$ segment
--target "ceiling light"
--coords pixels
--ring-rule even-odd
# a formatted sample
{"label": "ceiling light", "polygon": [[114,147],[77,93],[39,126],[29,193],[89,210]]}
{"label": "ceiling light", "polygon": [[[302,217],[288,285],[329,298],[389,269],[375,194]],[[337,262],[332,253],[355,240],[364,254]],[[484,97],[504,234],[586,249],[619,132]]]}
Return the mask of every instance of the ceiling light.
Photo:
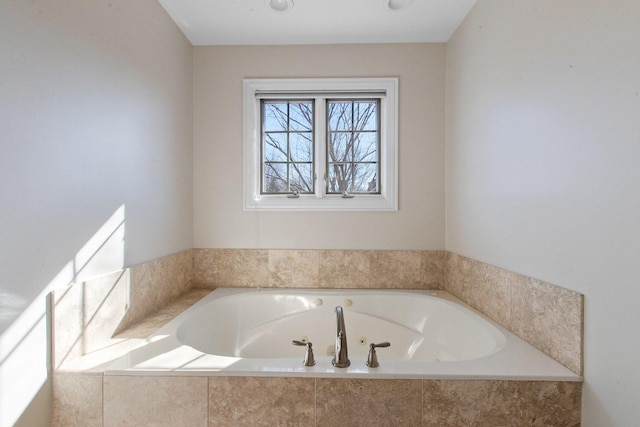
{"label": "ceiling light", "polygon": [[396,12],[398,12],[406,9],[410,6],[413,1],[414,0],[384,0],[383,2],[386,7],[390,10]]}
{"label": "ceiling light", "polygon": [[265,0],[265,5],[275,12],[279,13],[283,13],[287,12],[293,8],[294,4],[293,0]]}

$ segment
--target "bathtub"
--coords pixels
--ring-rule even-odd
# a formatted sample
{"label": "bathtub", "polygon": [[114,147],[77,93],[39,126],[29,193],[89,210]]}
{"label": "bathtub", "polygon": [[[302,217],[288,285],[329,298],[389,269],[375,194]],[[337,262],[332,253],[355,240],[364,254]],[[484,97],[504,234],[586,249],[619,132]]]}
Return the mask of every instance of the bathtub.
{"label": "bathtub", "polygon": [[[145,345],[132,351],[106,368],[105,375],[153,375],[296,376],[354,378],[538,380],[559,381],[581,381],[580,377],[500,326],[489,320],[445,291],[342,290],[252,289],[221,288],[214,291],[153,334]],[[331,364],[336,338],[336,305],[343,308],[350,364],[348,368],[337,368]],[[316,366],[303,366],[305,347],[293,346],[292,340],[312,342]],[[370,343],[390,342],[390,347],[376,349],[380,367],[366,367]]]}

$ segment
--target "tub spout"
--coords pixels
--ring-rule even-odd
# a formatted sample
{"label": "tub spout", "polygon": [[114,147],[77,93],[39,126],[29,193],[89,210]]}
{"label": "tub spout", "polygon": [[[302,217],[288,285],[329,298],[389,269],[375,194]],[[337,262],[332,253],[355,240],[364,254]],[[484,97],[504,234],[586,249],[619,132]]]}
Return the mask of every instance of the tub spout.
{"label": "tub spout", "polygon": [[345,326],[343,311],[342,306],[338,306],[335,308],[337,329],[336,335],[335,354],[332,362],[333,366],[340,368],[345,368],[351,365],[348,357],[347,340]]}

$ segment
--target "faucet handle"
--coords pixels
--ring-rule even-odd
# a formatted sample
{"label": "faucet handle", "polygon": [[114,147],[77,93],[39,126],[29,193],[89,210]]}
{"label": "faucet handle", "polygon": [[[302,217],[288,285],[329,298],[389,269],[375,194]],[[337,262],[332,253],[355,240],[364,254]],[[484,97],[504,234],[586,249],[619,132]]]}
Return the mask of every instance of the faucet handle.
{"label": "faucet handle", "polygon": [[312,348],[312,343],[310,342],[304,342],[297,340],[292,340],[292,344],[298,346],[306,346],[306,350],[303,362],[304,366],[313,366],[315,365],[315,361]]}
{"label": "faucet handle", "polygon": [[370,344],[370,348],[381,348],[390,347],[391,344],[388,342],[383,342],[381,343],[376,344],[372,343]]}
{"label": "faucet handle", "polygon": [[388,342],[384,342],[376,344],[372,343],[371,342],[367,361],[366,366],[373,368],[379,367],[379,365],[375,348],[379,348],[390,347],[391,344]]}

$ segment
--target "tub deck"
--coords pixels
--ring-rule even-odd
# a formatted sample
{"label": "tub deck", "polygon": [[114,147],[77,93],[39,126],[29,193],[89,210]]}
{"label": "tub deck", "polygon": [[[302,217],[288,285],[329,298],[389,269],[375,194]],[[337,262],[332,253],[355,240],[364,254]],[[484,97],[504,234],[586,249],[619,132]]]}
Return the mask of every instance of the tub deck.
{"label": "tub deck", "polygon": [[[383,350],[379,354],[381,368],[368,369],[363,358],[350,357],[353,365],[345,370],[331,366],[331,358],[316,355],[316,367],[304,367],[300,362],[305,351],[301,350],[300,360],[285,358],[279,360],[269,359],[261,363],[265,369],[255,369],[255,360],[248,361],[203,354],[186,346],[178,346],[174,343],[162,343],[156,333],[179,315],[211,293],[211,289],[190,289],[174,301],[121,333],[116,335],[99,350],[64,363],[57,369],[55,373],[98,373],[106,375],[161,375],[254,376],[333,378],[412,379],[430,379],[544,381],[582,382],[583,378],[542,353],[532,353],[525,352],[530,345],[518,339],[512,349],[517,353],[524,351],[524,356],[517,356],[517,364],[510,363],[507,358],[513,359],[514,352],[505,352],[499,357],[489,357],[470,362],[426,362],[422,363],[385,360]],[[163,345],[178,358],[156,358],[152,364],[144,359],[151,354],[160,352]],[[437,291],[451,299],[458,300],[445,291]],[[504,333],[510,333],[497,325]]]}
{"label": "tub deck", "polygon": [[[463,425],[475,422],[485,425],[531,425],[533,421],[548,425],[576,425],[580,422],[582,378],[563,367],[561,375],[531,380],[507,380],[496,378],[439,379],[435,377],[419,379],[374,379],[371,375],[349,378],[299,371],[298,375],[273,372],[249,376],[236,376],[228,372],[177,371],[172,374],[107,368],[115,360],[135,349],[148,344],[150,336],[188,308],[209,294],[211,290],[192,289],[188,291],[175,301],[116,336],[100,350],[63,365],[54,374],[53,426],[65,425],[65,415],[76,418],[80,415],[100,425],[117,414],[122,420],[148,422],[154,413],[160,425],[172,425],[172,420],[195,419],[193,425],[234,425],[251,419],[283,425]],[[353,365],[360,366],[360,361],[352,360]]]}
{"label": "tub deck", "polygon": [[100,350],[85,354],[81,357],[63,361],[60,366],[56,368],[56,373],[102,373],[109,364],[133,350],[147,344],[147,339],[162,327],[206,296],[211,293],[211,289],[189,289],[178,298],[156,312],[144,318],[124,331],[114,336],[102,345]]}
{"label": "tub deck", "polygon": [[[347,368],[335,368],[331,363],[331,357],[316,354],[316,366],[306,367],[302,365],[304,350],[300,348],[300,357],[268,358],[240,358],[208,354],[181,343],[174,335],[181,319],[177,319],[149,335],[150,330],[171,316],[158,314],[120,335],[129,337],[147,335],[145,343],[103,369],[105,375],[224,376],[252,376],[330,378],[397,379],[480,380],[537,381],[581,382],[583,378],[498,325],[493,323],[507,338],[505,348],[493,354],[475,359],[443,362],[404,360],[385,360],[384,349],[379,354],[380,368],[368,368],[365,363],[367,358],[350,356],[351,366]],[[165,310],[174,313],[188,305],[186,299],[198,297],[200,293],[191,293]],[[446,291],[430,291],[438,297],[460,304],[470,310],[474,310]],[[222,295],[256,291],[249,289],[219,289]],[[203,299],[200,304],[207,303]]]}

